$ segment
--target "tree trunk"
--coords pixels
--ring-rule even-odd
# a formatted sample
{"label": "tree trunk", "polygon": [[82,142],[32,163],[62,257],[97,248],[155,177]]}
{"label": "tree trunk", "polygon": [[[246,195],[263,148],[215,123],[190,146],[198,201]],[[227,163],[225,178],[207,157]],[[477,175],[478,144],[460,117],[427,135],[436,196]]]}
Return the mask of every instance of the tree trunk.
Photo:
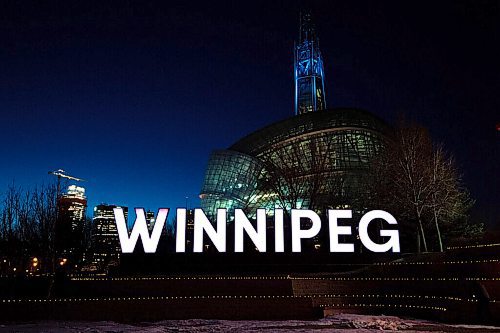
{"label": "tree trunk", "polygon": [[435,207],[433,209],[435,225],[437,233],[439,245],[440,252],[443,252],[443,246],[442,241],[441,234],[439,226],[437,217],[437,213]]}
{"label": "tree trunk", "polygon": [[420,233],[422,237],[422,241],[424,246],[424,251],[427,252],[428,252],[428,250],[425,235],[422,223],[420,216],[419,215],[418,220],[420,231]]}
{"label": "tree trunk", "polygon": [[417,227],[415,235],[416,234],[417,237],[417,253],[421,253],[421,238],[420,233]]}

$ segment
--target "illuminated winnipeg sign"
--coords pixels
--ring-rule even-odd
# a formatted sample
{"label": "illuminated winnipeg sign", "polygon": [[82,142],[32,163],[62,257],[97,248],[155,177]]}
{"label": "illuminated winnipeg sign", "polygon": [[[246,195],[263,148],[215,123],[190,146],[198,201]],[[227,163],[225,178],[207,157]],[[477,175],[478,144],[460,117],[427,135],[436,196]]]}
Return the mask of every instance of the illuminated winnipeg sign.
{"label": "illuminated winnipeg sign", "polygon": [[[136,219],[131,231],[129,233],[122,208],[114,208],[115,219],[123,253],[133,253],[140,236],[145,253],[155,253],[169,212],[168,208],[159,209],[152,231],[148,230],[144,208],[135,208]],[[218,209],[215,227],[201,209],[195,209],[194,216],[194,229],[193,252],[203,252],[203,237],[205,233],[219,252],[226,252],[226,230],[227,214],[226,209]],[[267,218],[265,209],[257,209],[256,226],[255,228],[241,209],[234,209],[234,252],[244,252],[244,234],[246,233],[260,253],[268,251],[266,241],[266,222]],[[359,238],[364,247],[373,252],[400,252],[399,231],[394,229],[380,230],[380,236],[389,237],[384,244],[375,243],[371,238],[368,232],[368,228],[371,222],[378,219],[384,220],[390,225],[397,225],[396,219],[390,214],[381,210],[374,210],[366,213],[360,220],[358,227]],[[312,210],[292,209],[290,213],[291,221],[291,238],[292,252],[301,252],[301,240],[316,237],[323,226],[321,218]],[[340,243],[339,236],[344,235],[352,235],[352,227],[338,224],[339,219],[352,219],[352,210],[328,210],[328,220],[330,252],[339,252],[350,253],[354,252],[354,243]],[[186,251],[186,208],[178,208],[176,212],[176,252],[182,253]],[[284,252],[284,222],[282,209],[275,209],[274,214],[274,252]],[[308,228],[302,228],[302,221],[309,221]]]}

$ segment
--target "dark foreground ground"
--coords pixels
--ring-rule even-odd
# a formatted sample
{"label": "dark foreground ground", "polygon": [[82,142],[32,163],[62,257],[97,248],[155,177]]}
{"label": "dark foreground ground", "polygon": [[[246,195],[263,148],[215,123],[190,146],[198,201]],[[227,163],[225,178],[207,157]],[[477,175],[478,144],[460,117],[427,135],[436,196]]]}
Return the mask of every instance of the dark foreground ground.
{"label": "dark foreground ground", "polygon": [[[295,272],[292,265],[288,273],[280,267],[279,273],[251,272],[236,274],[232,272],[192,272],[181,274],[123,273],[105,276],[89,275],[40,276],[0,276],[0,326],[11,331],[85,331],[92,332],[143,331],[148,332],[191,331],[248,330],[261,331],[279,331],[353,329],[357,324],[338,321],[339,316],[347,313],[361,315],[390,315],[405,318],[417,318],[450,324],[484,325],[480,328],[423,324],[400,327],[405,329],[455,332],[484,331],[487,325],[500,326],[500,243],[453,249],[444,253],[432,253],[373,261],[364,265],[335,261],[321,265],[322,272],[315,270]],[[233,329],[231,325],[244,325]],[[146,322],[155,324],[137,325]],[[206,321],[192,321],[196,318]]]}
{"label": "dark foreground ground", "polygon": [[0,325],[0,332],[72,332],[115,333],[133,333],[140,332],[151,333],[174,332],[293,332],[318,332],[322,333],[333,332],[339,333],[360,332],[399,331],[410,333],[415,332],[477,333],[484,332],[495,333],[500,331],[500,327],[469,325],[447,325],[434,322],[410,319],[402,319],[398,317],[344,314],[313,321],[290,320],[286,321],[238,321],[216,320],[201,320],[197,319],[187,320],[175,320],[150,323],[126,324],[111,322],[84,322],[50,321]]}

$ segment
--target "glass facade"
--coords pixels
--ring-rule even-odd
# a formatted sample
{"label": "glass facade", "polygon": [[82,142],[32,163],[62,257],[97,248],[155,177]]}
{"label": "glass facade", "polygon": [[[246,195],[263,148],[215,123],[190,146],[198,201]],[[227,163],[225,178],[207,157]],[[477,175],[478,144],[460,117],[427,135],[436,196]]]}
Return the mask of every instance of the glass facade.
{"label": "glass facade", "polygon": [[258,208],[306,208],[320,211],[327,208],[351,206],[354,199],[364,189],[363,180],[370,162],[384,146],[389,128],[380,120],[368,112],[355,109],[334,109],[303,114],[271,125],[253,133],[237,142],[227,150],[216,151],[211,155],[200,197],[203,210],[213,217],[217,208],[225,208],[230,211],[236,208],[243,208],[251,215]]}
{"label": "glass facade", "polygon": [[67,192],[60,197],[59,206],[60,211],[59,214],[70,220],[71,224],[71,231],[73,232],[77,231],[81,228],[85,218],[85,214],[87,206],[87,200],[85,196],[85,188],[74,185],[69,185],[67,191]]}
{"label": "glass facade", "polygon": [[[102,204],[95,206],[94,209],[92,241],[93,255],[93,263],[101,269],[110,266],[114,266],[118,265],[120,257],[121,249],[118,233],[114,216],[113,208],[118,208],[121,206]],[[127,222],[128,216],[128,207],[120,207],[123,209],[125,219]]]}
{"label": "glass facade", "polygon": [[263,170],[263,165],[259,160],[251,156],[231,150],[220,150],[212,152],[208,165],[202,190],[200,194],[202,206],[205,212],[213,213],[218,208],[226,208],[230,210],[237,208],[245,208],[248,204],[250,198],[258,188],[258,180]]}

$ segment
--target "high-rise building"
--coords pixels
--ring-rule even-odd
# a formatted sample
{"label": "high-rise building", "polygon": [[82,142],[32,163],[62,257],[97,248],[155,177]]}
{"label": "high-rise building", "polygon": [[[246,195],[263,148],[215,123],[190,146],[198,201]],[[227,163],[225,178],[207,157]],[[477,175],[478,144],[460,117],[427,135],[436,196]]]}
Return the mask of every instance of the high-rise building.
{"label": "high-rise building", "polygon": [[149,231],[151,232],[153,230],[155,222],[155,215],[153,211],[148,210],[145,214],[146,219],[146,223]]}
{"label": "high-rise building", "polygon": [[87,206],[87,199],[85,195],[85,188],[79,186],[73,185],[69,185],[66,193],[61,195],[59,202],[59,214],[65,218],[68,223],[70,223],[72,233],[81,229],[85,219],[85,214]]}
{"label": "high-rise building", "polygon": [[84,188],[76,185],[69,185],[66,193],[60,194],[58,201],[58,216],[56,226],[56,246],[58,255],[70,260],[74,264],[81,259],[84,249],[83,250],[84,227],[86,215],[87,201]]}
{"label": "high-rise building", "polygon": [[[94,209],[92,241],[93,255],[93,263],[102,269],[111,266],[115,266],[119,264],[121,249],[118,233],[113,210],[115,208],[120,208],[120,206],[104,204],[99,204]],[[123,210],[126,222],[128,219],[128,207],[121,207]]]}
{"label": "high-rise building", "polygon": [[318,110],[322,110],[326,108],[324,79],[324,71],[323,62],[319,47],[319,43],[312,20],[310,13],[302,13],[300,17],[300,26],[299,39],[295,46],[295,114],[297,115]]}

